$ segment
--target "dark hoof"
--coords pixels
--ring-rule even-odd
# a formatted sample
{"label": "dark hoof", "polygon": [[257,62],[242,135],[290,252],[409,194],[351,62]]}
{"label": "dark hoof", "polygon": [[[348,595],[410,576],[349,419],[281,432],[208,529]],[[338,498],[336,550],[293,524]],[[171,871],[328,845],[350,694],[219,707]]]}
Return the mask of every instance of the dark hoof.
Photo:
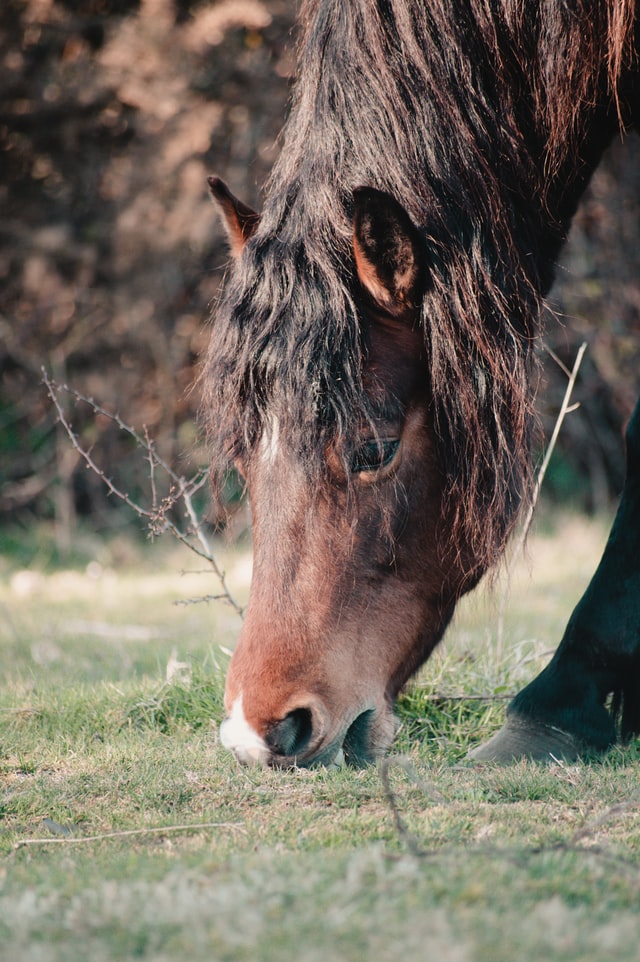
{"label": "dark hoof", "polygon": [[486,762],[504,765],[523,759],[544,762],[552,762],[561,760],[567,762],[575,761],[580,756],[580,745],[573,736],[557,728],[527,719],[519,718],[512,715],[507,717],[504,726],[487,742],[470,751],[466,757],[471,762]]}

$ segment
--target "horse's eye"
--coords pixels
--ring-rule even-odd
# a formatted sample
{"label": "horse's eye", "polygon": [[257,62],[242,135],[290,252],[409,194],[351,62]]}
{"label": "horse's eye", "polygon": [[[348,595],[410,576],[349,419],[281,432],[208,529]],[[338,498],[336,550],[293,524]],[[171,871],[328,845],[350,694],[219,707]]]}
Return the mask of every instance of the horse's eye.
{"label": "horse's eye", "polygon": [[400,444],[399,439],[371,439],[360,444],[353,454],[351,462],[351,472],[356,473],[377,471],[389,465],[394,459]]}

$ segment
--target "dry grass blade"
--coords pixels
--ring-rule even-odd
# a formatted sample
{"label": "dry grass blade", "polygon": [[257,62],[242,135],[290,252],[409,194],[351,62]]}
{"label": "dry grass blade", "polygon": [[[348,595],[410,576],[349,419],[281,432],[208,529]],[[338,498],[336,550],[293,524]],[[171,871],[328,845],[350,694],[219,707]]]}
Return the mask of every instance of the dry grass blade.
{"label": "dry grass blade", "polygon": [[171,826],[144,828],[119,831],[86,836],[41,837],[30,839],[22,839],[15,843],[13,851],[29,846],[57,844],[77,844],[139,836],[185,833],[195,831],[202,831],[217,828],[234,829],[244,831],[244,826],[237,822],[207,822],[206,823],[175,825]]}

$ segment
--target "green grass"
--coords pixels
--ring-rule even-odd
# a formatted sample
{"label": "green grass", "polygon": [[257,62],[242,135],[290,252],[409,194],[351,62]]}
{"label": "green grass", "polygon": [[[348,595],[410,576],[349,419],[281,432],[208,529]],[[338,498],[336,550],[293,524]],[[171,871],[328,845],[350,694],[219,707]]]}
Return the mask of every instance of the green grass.
{"label": "green grass", "polygon": [[[239,768],[217,742],[226,659],[240,623],[224,605],[173,604],[212,591],[209,576],[191,573],[201,565],[178,551],[105,549],[100,561],[79,558],[69,571],[50,565],[45,548],[6,550],[0,565],[0,956],[13,962],[191,958],[256,962],[432,959],[471,962],[636,959],[640,927],[639,742],[589,764],[470,769],[461,762],[468,748],[500,725],[507,697],[544,665],[593,569],[607,533],[604,524],[568,518],[530,541],[530,561],[517,566],[504,619],[501,652],[497,640],[502,587],[464,603],[444,646],[398,703],[401,727],[388,768],[391,802],[379,768],[277,772]],[[246,599],[248,576],[246,553],[220,548],[233,590]]]}

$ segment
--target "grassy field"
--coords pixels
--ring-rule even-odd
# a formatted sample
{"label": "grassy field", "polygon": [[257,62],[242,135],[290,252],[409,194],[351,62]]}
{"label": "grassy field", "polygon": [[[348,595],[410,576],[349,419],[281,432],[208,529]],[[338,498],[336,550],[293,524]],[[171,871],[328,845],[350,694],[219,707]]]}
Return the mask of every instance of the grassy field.
{"label": "grassy field", "polygon": [[[0,959],[10,962],[201,959],[258,962],[421,959],[454,962],[637,960],[640,941],[640,745],[635,743],[591,764],[470,768],[462,764],[467,748],[500,726],[507,697],[544,664],[589,577],[606,537],[606,524],[571,518],[550,524],[530,540],[527,558],[515,568],[502,631],[498,631],[503,586],[476,595],[461,608],[445,645],[401,700],[399,738],[387,765],[362,771],[242,771],[218,744],[224,667],[239,627],[237,615],[222,605],[176,604],[216,590],[195,559],[167,548],[137,552],[125,541],[87,547],[81,563],[64,570],[52,564],[47,544],[6,536],[0,576]],[[246,551],[220,548],[232,589],[246,599],[251,566]]]}

